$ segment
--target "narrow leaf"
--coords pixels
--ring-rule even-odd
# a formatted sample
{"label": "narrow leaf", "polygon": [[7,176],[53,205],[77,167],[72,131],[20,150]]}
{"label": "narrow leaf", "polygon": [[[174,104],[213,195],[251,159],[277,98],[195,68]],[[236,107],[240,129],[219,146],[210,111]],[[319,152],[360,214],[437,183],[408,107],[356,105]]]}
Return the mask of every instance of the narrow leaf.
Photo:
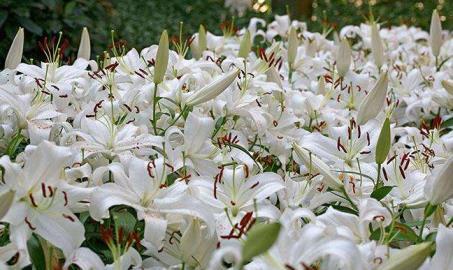
{"label": "narrow leaf", "polygon": [[383,199],[394,187],[395,186],[383,186],[375,190],[371,193],[371,197],[379,201]]}

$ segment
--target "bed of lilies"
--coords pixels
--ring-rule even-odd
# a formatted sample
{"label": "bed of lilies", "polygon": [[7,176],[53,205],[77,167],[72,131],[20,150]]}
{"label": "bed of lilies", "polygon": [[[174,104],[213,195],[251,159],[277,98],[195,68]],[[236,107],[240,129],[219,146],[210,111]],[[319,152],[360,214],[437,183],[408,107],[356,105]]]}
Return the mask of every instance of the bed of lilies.
{"label": "bed of lilies", "polygon": [[359,26],[347,26],[333,34],[327,29],[322,33],[310,33],[303,22],[291,21],[288,16],[277,16],[271,24],[253,18],[247,28],[236,30],[233,25],[225,25],[223,36],[213,35],[202,26],[197,34],[169,39],[165,30],[158,43],[140,51],[128,49],[112,35],[112,47],[95,60],[91,59],[88,29],[83,29],[77,60],[67,62],[63,53],[67,45],[61,35],[39,43],[47,60],[41,63],[31,60],[21,64],[24,29],[18,29],[0,76],[0,269],[287,269],[386,269],[453,269],[453,39],[450,31],[442,31],[439,15],[434,10],[429,32],[406,26],[386,28],[373,19]]}

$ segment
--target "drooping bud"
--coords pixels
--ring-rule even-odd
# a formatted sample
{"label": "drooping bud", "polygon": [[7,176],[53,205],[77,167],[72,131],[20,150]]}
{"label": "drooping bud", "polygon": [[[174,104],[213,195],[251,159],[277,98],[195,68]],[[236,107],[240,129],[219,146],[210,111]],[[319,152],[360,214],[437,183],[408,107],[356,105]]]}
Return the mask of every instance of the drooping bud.
{"label": "drooping bud", "polygon": [[326,185],[335,190],[339,190],[343,186],[341,182],[330,172],[330,168],[323,161],[313,154],[310,154],[309,150],[304,149],[295,143],[293,144],[293,148],[298,158],[300,159],[307,169],[312,170],[312,172],[321,174],[323,176],[323,180]]}
{"label": "drooping bud", "polygon": [[432,52],[435,57],[439,57],[440,49],[442,45],[442,28],[440,19],[437,10],[434,10],[432,14],[430,29],[430,37],[429,39]]}
{"label": "drooping bud", "polygon": [[238,57],[247,58],[247,57],[251,50],[252,45],[250,33],[247,29],[241,41],[240,47],[239,50]]}
{"label": "drooping bud", "polygon": [[453,95],[453,80],[442,80],[441,83],[442,85],[446,90],[449,94]]}
{"label": "drooping bud", "polygon": [[164,30],[161,35],[157,52],[155,64],[154,75],[154,83],[157,84],[161,83],[163,81],[167,68],[169,56],[169,46],[168,35],[166,30]]}
{"label": "drooping bud", "polygon": [[344,77],[349,70],[351,63],[352,55],[352,51],[347,40],[346,39],[342,39],[339,45],[337,50],[336,61],[337,70],[340,77]]}
{"label": "drooping bud", "polygon": [[379,33],[379,30],[376,23],[371,24],[371,48],[373,56],[376,66],[380,69],[382,66],[384,62],[384,54],[383,43]]}
{"label": "drooping bud", "polygon": [[384,105],[387,92],[388,84],[388,77],[386,71],[380,78],[373,88],[368,94],[362,101],[359,107],[357,117],[357,121],[359,125],[365,124],[368,121],[376,117],[382,109]]}
{"label": "drooping bud", "polygon": [[288,43],[288,62],[290,67],[292,67],[294,63],[296,58],[298,45],[299,41],[297,36],[297,32],[295,28],[296,27],[291,27],[289,32]]}
{"label": "drooping bud", "polygon": [[24,29],[20,27],[11,45],[6,58],[5,63],[5,68],[11,69],[15,69],[21,62],[22,58],[24,41]]}
{"label": "drooping bud", "polygon": [[432,243],[428,242],[410,246],[400,250],[396,252],[383,264],[381,266],[378,270],[407,270],[418,269],[418,267],[422,265],[426,258],[431,253],[432,247]]}
{"label": "drooping bud", "polygon": [[441,167],[433,172],[432,176],[430,176],[426,183],[424,193],[425,191],[425,197],[429,200],[431,204],[436,205],[441,203],[453,197],[453,183],[452,179],[453,171],[453,156],[451,156]]}
{"label": "drooping bud", "polygon": [[185,101],[185,105],[191,106],[195,106],[206,102],[213,99],[219,95],[229,86],[233,83],[235,79],[238,75],[241,70],[237,70],[230,71],[230,72],[221,76],[206,86],[205,86],[188,97]]}
{"label": "drooping bud", "polygon": [[84,27],[82,31],[81,39],[79,47],[78,52],[77,58],[83,58],[87,60],[90,60],[91,51],[90,38],[88,31],[86,27]]}

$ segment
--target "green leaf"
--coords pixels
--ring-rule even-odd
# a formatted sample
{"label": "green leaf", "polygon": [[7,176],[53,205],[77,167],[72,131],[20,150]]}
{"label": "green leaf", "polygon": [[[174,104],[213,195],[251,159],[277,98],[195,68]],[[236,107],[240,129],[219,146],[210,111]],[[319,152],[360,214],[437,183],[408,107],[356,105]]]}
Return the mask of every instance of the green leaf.
{"label": "green leaf", "polygon": [[371,197],[379,201],[383,199],[394,187],[395,186],[383,186],[375,190],[371,193]]}
{"label": "green leaf", "polygon": [[70,16],[73,12],[75,8],[77,3],[75,2],[77,1],[72,1],[68,3],[67,3],[64,8],[64,12],[65,16]]}
{"label": "green leaf", "polygon": [[339,211],[346,213],[352,214],[358,216],[358,212],[355,210],[351,208],[339,205],[331,205],[331,207]]}
{"label": "green leaf", "polygon": [[129,212],[125,209],[122,209],[122,210],[115,212],[112,214],[115,224],[119,230],[119,228],[123,228],[125,234],[127,234],[134,231],[135,226],[137,221],[135,217]]}
{"label": "green leaf", "polygon": [[383,125],[377,142],[375,159],[377,164],[382,164],[386,159],[390,149],[391,145],[390,121],[387,117]]}
{"label": "green leaf", "polygon": [[253,226],[251,230],[247,234],[247,238],[244,243],[242,250],[242,265],[250,260],[254,257],[259,255],[267,251],[274,243],[277,239],[281,228],[281,223],[273,223],[267,224],[261,223]]}
{"label": "green leaf", "polygon": [[8,12],[7,12],[4,10],[0,10],[0,27],[2,26],[8,17]]}
{"label": "green leaf", "polygon": [[215,124],[215,129],[211,137],[212,138],[216,137],[215,136],[221,128],[225,123],[226,121],[226,117],[222,116],[223,117],[218,118]]}
{"label": "green leaf", "polygon": [[43,29],[37,24],[31,20],[27,18],[23,17],[19,17],[18,20],[21,26],[22,26],[29,31],[39,36],[41,36],[43,32]]}
{"label": "green leaf", "polygon": [[24,137],[18,132],[12,139],[9,143],[6,150],[6,154],[12,158],[14,158],[18,148],[22,141],[23,141]]}
{"label": "green leaf", "polygon": [[398,235],[400,240],[407,240],[416,243],[418,240],[418,235],[414,232],[412,228],[405,224],[397,222],[395,222],[394,226],[394,230],[398,231],[399,234]]}
{"label": "green leaf", "polygon": [[38,270],[42,270],[46,269],[46,265],[44,253],[39,240],[36,235],[33,235],[27,242],[27,248],[30,256],[31,262],[34,268],[32,268]]}
{"label": "green leaf", "polygon": [[441,126],[442,128],[446,128],[453,127],[453,117],[451,118],[450,118],[442,122]]}

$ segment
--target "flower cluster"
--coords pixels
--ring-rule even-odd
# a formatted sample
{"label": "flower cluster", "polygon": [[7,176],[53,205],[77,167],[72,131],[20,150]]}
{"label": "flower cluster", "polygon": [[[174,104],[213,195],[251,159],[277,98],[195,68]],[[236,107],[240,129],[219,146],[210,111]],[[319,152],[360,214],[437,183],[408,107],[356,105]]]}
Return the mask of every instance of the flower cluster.
{"label": "flower cluster", "polygon": [[453,113],[453,40],[450,31],[442,31],[438,13],[434,11],[429,32],[406,26],[385,28],[373,19],[359,26],[346,26],[329,40],[330,28],[321,33],[310,33],[303,22],[291,21],[288,16],[278,16],[269,25],[259,19],[251,19],[249,27],[236,31],[233,25],[226,25],[222,36],[214,35],[201,26],[199,32],[184,41],[181,37],[173,39],[175,51],[170,50],[167,32],[163,31],[159,44],[141,50],[126,50],[123,43],[112,40],[111,50],[92,61],[88,29],[83,30],[77,59],[70,64],[64,58],[65,43],[59,37],[39,43],[48,60],[39,64],[21,63],[24,31],[20,29],[9,51],[0,81],[0,269],[20,269],[31,264],[40,269],[172,269],[453,269]]}

